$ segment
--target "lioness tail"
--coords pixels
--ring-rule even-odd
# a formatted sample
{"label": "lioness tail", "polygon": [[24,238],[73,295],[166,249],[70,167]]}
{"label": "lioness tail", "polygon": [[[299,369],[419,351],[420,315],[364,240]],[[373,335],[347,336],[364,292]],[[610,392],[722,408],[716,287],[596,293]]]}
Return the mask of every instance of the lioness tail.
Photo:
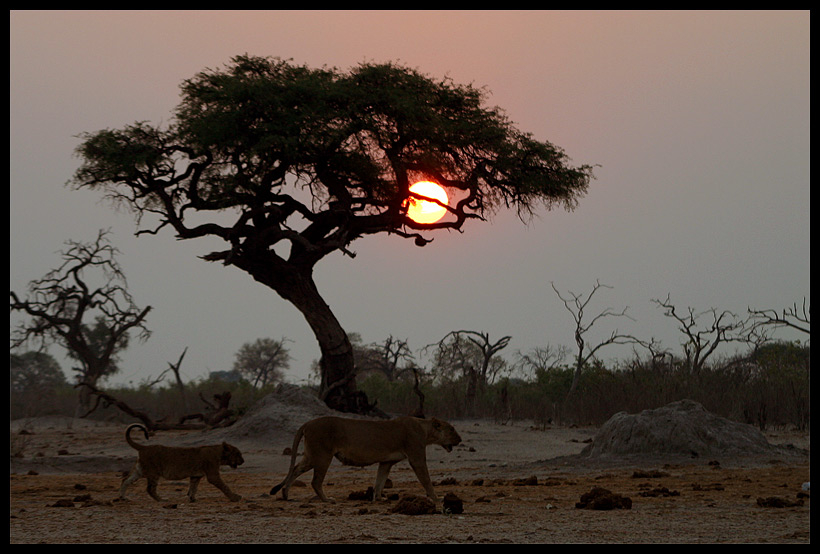
{"label": "lioness tail", "polygon": [[288,474],[283,481],[273,487],[269,493],[269,495],[274,495],[281,489],[288,478],[294,470],[298,448],[298,446],[304,434],[304,430],[305,424],[298,429],[298,430],[294,438],[292,448],[290,465]]}

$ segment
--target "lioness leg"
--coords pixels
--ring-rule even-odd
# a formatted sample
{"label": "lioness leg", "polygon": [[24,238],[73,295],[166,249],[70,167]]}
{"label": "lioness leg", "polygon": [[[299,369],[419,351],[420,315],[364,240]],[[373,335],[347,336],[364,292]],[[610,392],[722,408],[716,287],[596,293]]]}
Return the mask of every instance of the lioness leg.
{"label": "lioness leg", "polygon": [[426,462],[426,458],[424,455],[420,457],[408,457],[408,460],[417,477],[424,488],[428,496],[434,503],[438,503],[438,499],[434,490],[429,474]]}
{"label": "lioness leg", "polygon": [[330,459],[325,463],[319,463],[314,465],[314,472],[311,484],[319,499],[325,502],[335,502],[326,496],[323,490],[323,482],[330,464]]}
{"label": "lioness leg", "polygon": [[377,501],[381,499],[382,492],[388,476],[391,469],[395,462],[382,462],[379,464],[373,495],[373,502]]}
{"label": "lioness leg", "polygon": [[301,460],[290,470],[283,482],[275,486],[271,489],[270,494],[273,495],[281,489],[283,500],[288,500],[288,490],[293,483],[299,476],[313,468],[312,464],[307,456],[303,456]]}

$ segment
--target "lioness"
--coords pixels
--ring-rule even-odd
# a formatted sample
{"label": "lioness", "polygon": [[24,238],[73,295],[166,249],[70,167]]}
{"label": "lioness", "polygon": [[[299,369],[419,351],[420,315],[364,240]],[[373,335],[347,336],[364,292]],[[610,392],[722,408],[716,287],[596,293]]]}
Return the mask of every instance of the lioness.
{"label": "lioness", "polygon": [[133,441],[130,436],[131,430],[135,428],[142,429],[146,439],[150,438],[147,429],[139,424],[130,424],[126,430],[125,437],[128,444],[138,451],[138,460],[128,476],[123,479],[119,495],[124,500],[127,487],[144,475],[148,480],[147,491],[151,497],[158,501],[163,501],[156,491],[159,478],[175,480],[190,478],[188,497],[191,502],[195,501],[196,491],[200,480],[204,475],[209,482],[218,488],[232,501],[239,501],[241,496],[233,493],[221,478],[219,471],[220,465],[228,465],[234,469],[245,462],[241,453],[236,447],[224,442],[220,445],[192,447],[172,447],[160,445],[141,445]]}
{"label": "lioness", "polygon": [[[329,466],[334,456],[345,465],[363,466],[379,463],[372,500],[379,500],[390,470],[395,463],[407,459],[432,502],[438,501],[429,476],[426,460],[426,445],[439,444],[448,452],[462,440],[453,427],[447,422],[433,418],[428,420],[411,417],[402,417],[385,421],[358,420],[328,416],[309,421],[298,430],[293,442],[289,473],[282,482],[271,489],[270,494],[274,495],[281,489],[283,499],[287,499],[288,490],[296,478],[308,470],[313,469],[312,487],[320,499],[327,502],[331,501],[324,493],[322,484]],[[304,455],[296,465],[297,448],[303,436],[305,440]]]}

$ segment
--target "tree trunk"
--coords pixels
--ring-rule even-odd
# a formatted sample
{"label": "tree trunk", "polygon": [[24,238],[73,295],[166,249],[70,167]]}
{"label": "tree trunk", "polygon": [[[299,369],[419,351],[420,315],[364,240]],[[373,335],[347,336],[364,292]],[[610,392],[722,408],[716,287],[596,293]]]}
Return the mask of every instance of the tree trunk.
{"label": "tree trunk", "polygon": [[478,373],[472,365],[467,370],[466,411],[466,415],[469,417],[475,417],[475,408],[478,385]]}
{"label": "tree trunk", "polygon": [[[78,381],[87,383],[93,387],[96,387],[99,380],[103,373],[103,371],[97,368],[89,368],[87,364],[83,363],[84,370],[75,368],[79,373]],[[78,404],[75,411],[75,417],[81,417],[80,414],[88,411],[91,407],[91,392],[85,387],[79,387],[78,398]]]}
{"label": "tree trunk", "polygon": [[[87,413],[91,407],[91,392],[85,387],[79,387],[77,404],[75,408],[74,418],[78,418],[82,417],[82,414]],[[78,378],[79,382],[88,382],[91,386],[96,387],[96,379],[91,379],[86,377],[81,374]]]}
{"label": "tree trunk", "polygon": [[247,271],[254,279],[276,291],[280,296],[294,305],[302,313],[316,337],[321,353],[320,365],[321,377],[319,396],[330,408],[344,412],[363,414],[371,411],[374,406],[369,404],[364,393],[357,390],[355,376],[353,349],[347,334],[319,293],[312,277],[312,268],[300,269],[292,264],[249,263],[246,257],[236,256],[230,262]]}

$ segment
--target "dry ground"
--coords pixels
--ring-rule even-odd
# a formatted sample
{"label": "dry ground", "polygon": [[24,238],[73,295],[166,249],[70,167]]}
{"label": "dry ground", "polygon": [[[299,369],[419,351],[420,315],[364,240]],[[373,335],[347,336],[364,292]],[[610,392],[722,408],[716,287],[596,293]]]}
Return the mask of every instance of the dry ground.
{"label": "dry ground", "polygon": [[[454,421],[465,443],[449,454],[439,447],[428,447],[429,468],[440,497],[450,491],[463,500],[464,513],[413,516],[390,513],[396,501],[373,502],[347,499],[349,494],[372,485],[376,468],[348,468],[334,462],[325,484],[327,493],[338,501],[333,504],[309,501],[313,495],[310,487],[293,487],[289,502],[267,495],[268,490],[285,476],[290,458],[281,454],[291,439],[284,435],[268,444],[237,440],[247,462],[235,471],[224,467],[223,478],[244,499],[234,504],[203,479],[196,504],[186,502],[187,482],[160,482],[159,491],[166,501],[157,503],[146,494],[144,479],[130,488],[128,501],[116,501],[123,468],[128,469],[136,455],[123,441],[124,426],[67,419],[42,419],[11,422],[13,448],[22,448],[24,457],[10,459],[10,543],[523,543],[810,543],[810,499],[804,498],[801,507],[760,507],[756,499],[774,497],[796,502],[802,483],[810,481],[810,459],[804,456],[786,462],[770,460],[652,460],[612,463],[583,463],[575,457],[595,433],[593,428],[555,428],[540,430],[520,421],[504,426],[484,421]],[[581,496],[595,487],[603,487],[632,499],[630,510],[593,511],[575,508]],[[391,494],[424,494],[406,462],[393,467]],[[200,432],[168,432],[151,439],[165,444],[201,442],[208,437]],[[811,435],[780,432],[766,435],[772,444],[791,443],[808,450]],[[535,484],[516,484],[516,480],[535,476]],[[32,434],[18,435],[22,427]]]}

